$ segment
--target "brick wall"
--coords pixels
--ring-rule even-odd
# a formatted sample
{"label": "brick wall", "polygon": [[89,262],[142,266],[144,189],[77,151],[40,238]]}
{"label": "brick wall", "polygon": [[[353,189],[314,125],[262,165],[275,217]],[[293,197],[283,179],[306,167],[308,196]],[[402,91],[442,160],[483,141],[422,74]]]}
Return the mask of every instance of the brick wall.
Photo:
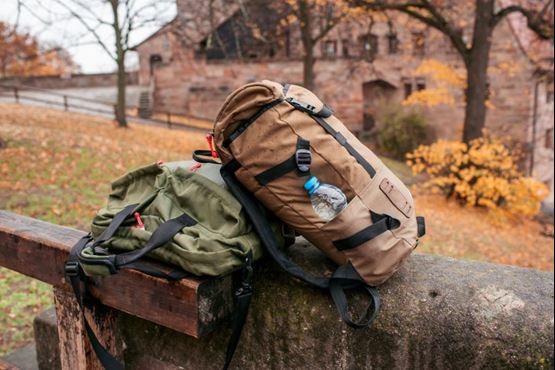
{"label": "brick wall", "polygon": [[[464,76],[465,68],[460,58],[449,42],[442,34],[407,19],[401,20],[402,27],[396,26],[395,31],[400,42],[397,53],[390,53],[388,35],[392,32],[386,23],[378,22],[372,26],[372,34],[376,36],[378,49],[374,60],[370,61],[362,57],[359,37],[367,32],[367,25],[346,23],[339,26],[315,48],[317,59],[315,66],[315,92],[336,111],[336,115],[355,131],[363,130],[365,117],[383,111],[383,102],[375,95],[386,95],[388,104],[401,102],[405,97],[405,85],[410,83],[415,90],[417,82],[424,82],[427,88],[437,87],[429,77],[415,75],[415,71],[424,59],[435,59],[454,68]],[[301,84],[303,79],[301,58],[302,52],[299,40],[292,35],[290,51],[278,50],[272,58],[264,56],[250,62],[240,62],[236,60],[208,61],[203,57],[199,57],[194,44],[184,47],[183,40],[172,40],[170,52],[154,69],[150,78],[154,88],[154,109],[210,118],[214,118],[228,94],[245,83],[265,79]],[[491,92],[486,127],[498,135],[508,136],[529,149],[534,105],[535,70],[516,39],[508,21],[504,21],[496,28],[490,62],[489,80]],[[464,91],[452,88],[450,93],[455,99],[455,105],[440,105],[422,109],[439,138],[461,140],[464,115]],[[553,167],[553,153],[545,150],[536,154],[535,172],[544,174],[535,176],[548,183],[553,183],[553,171],[546,170]],[[539,107],[537,112],[538,130],[545,132],[554,127],[552,103],[551,108]],[[142,60],[158,50],[164,40],[152,40],[140,50]],[[414,32],[422,32],[425,36],[424,54],[420,55],[414,45]],[[326,45],[333,45],[334,55],[325,54]],[[189,0],[181,0],[183,6]],[[141,75],[145,68],[141,63]]]}

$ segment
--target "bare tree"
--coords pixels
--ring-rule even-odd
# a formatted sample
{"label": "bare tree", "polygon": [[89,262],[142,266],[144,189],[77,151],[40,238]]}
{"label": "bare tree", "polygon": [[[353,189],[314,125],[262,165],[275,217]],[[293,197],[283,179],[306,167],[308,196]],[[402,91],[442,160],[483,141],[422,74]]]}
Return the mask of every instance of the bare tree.
{"label": "bare tree", "polygon": [[281,8],[282,15],[284,19],[289,27],[297,27],[300,35],[303,52],[303,83],[306,88],[313,90],[315,87],[315,81],[314,66],[316,62],[315,51],[315,46],[324,38],[339,24],[341,20],[348,16],[350,10],[343,0],[286,0]]}
{"label": "bare tree", "polygon": [[[481,136],[485,126],[487,93],[488,95],[487,76],[494,29],[508,16],[517,13],[526,18],[528,26],[542,40],[553,40],[553,0],[545,0],[533,3],[525,0],[503,7],[494,0],[469,0],[456,2],[435,0],[349,0],[352,5],[365,8],[370,11],[380,11],[391,10],[401,12],[444,34],[450,41],[454,48],[460,55],[465,65],[467,74],[466,104],[463,137],[465,142]],[[458,22],[469,9],[474,11],[474,21],[470,23],[472,30],[472,35],[470,44],[465,40],[463,28],[459,26]]]}
{"label": "bare tree", "polygon": [[[40,7],[52,16],[47,20],[40,18],[51,25],[64,19],[75,19],[85,31],[83,35],[88,37],[95,43],[117,64],[117,101],[115,109],[115,115],[119,126],[127,128],[126,111],[126,58],[128,53],[132,48],[132,36],[138,30],[148,26],[160,25],[168,21],[168,9],[176,3],[169,0],[51,0],[47,1],[27,0],[17,0],[24,3],[27,10],[31,10],[35,7]],[[110,30],[113,37],[106,38],[106,30]]]}

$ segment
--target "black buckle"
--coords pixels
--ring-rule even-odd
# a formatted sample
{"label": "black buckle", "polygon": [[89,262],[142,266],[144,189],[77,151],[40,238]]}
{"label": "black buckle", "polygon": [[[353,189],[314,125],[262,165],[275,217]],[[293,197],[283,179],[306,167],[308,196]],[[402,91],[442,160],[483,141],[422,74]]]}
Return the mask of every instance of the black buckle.
{"label": "black buckle", "polygon": [[79,275],[79,263],[76,261],[69,261],[71,262],[67,262],[64,267],[64,271],[65,275],[70,277],[74,277]]}
{"label": "black buckle", "polygon": [[290,103],[291,105],[297,109],[305,112],[309,114],[315,114],[316,107],[307,103],[303,102],[300,101],[291,97],[286,99],[286,101]]}
{"label": "black buckle", "polygon": [[249,254],[245,260],[245,264],[242,270],[241,286],[235,291],[235,296],[239,297],[242,296],[252,294],[253,291],[252,286],[253,267],[252,266],[252,255]]}
{"label": "black buckle", "polygon": [[305,173],[309,172],[311,163],[312,162],[312,158],[310,150],[306,149],[297,149],[295,156],[296,164],[298,169],[301,173]]}

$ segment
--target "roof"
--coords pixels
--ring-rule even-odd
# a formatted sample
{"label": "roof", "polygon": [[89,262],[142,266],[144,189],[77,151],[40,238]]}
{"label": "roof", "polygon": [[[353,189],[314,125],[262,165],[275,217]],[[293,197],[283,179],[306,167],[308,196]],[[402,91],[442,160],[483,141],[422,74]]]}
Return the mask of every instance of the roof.
{"label": "roof", "polygon": [[130,48],[130,50],[135,50],[142,45],[148,42],[164,33],[177,21],[177,17],[174,17],[172,20],[162,26],[156,31],[146,38],[139,43]]}

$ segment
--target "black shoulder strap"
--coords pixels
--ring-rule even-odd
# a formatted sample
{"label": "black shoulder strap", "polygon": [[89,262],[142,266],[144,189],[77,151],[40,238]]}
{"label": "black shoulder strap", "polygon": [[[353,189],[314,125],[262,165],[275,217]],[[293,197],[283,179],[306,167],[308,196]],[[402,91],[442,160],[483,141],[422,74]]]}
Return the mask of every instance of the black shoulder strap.
{"label": "black shoulder strap", "polygon": [[242,184],[237,180],[234,173],[238,166],[237,162],[232,161],[221,168],[221,175],[231,191],[244,207],[247,214],[259,236],[265,246],[267,251],[278,264],[283,269],[292,275],[310,284],[320,288],[329,288],[329,278],[315,276],[306,272],[299,266],[290,260],[280,248],[271,228],[252,194],[244,188]]}
{"label": "black shoulder strap", "polygon": [[79,240],[70,252],[68,260],[65,267],[65,274],[67,279],[71,286],[81,310],[86,332],[92,347],[103,367],[107,370],[124,370],[123,365],[114,357],[110,353],[100,342],[91,328],[85,315],[84,314],[84,295],[86,287],[83,285],[84,276],[79,266],[79,256],[81,252],[93,239],[90,233]]}
{"label": "black shoulder strap", "polygon": [[[234,173],[241,165],[236,161],[232,161],[222,167],[221,173],[224,180],[232,192],[244,207],[254,227],[267,250],[280,267],[292,275],[312,285],[320,288],[329,289],[341,317],[351,327],[360,328],[369,326],[376,318],[380,305],[379,294],[377,288],[368,286],[349,263],[338,268],[331,278],[318,277],[306,272],[299,266],[290,260],[280,248],[270,227],[252,194],[246,190],[236,178]],[[348,312],[345,290],[361,288],[370,296],[370,305],[366,308],[364,316],[357,321],[352,320]],[[372,314],[366,319],[366,315],[372,308]]]}

